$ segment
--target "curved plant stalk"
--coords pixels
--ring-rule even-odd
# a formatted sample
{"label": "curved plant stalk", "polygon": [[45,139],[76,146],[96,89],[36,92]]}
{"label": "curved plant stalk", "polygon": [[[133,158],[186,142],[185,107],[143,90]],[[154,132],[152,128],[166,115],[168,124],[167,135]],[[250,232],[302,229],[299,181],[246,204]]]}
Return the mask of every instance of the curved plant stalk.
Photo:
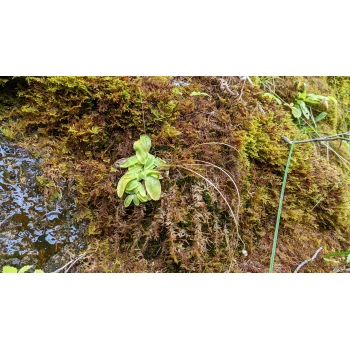
{"label": "curved plant stalk", "polygon": [[[242,242],[245,250],[245,244],[240,235],[239,236],[238,221],[238,216],[240,201],[240,197],[238,188],[233,178],[221,168],[213,164],[211,164],[211,165],[220,169],[220,170],[225,172],[227,176],[229,176],[235,187],[238,195],[239,204],[237,210],[237,218],[234,216],[232,208],[231,208],[226,199],[221,193],[221,195],[224,199],[226,203],[229,207],[232,215],[234,219],[236,226],[237,235],[238,239]],[[222,142],[206,142],[202,143],[190,146],[189,148],[196,147],[203,145],[220,145],[228,147],[238,152],[236,148],[229,144]],[[201,175],[197,173],[197,175],[199,175],[207,181],[210,181]],[[215,189],[215,184],[214,187]]]}
{"label": "curved plant stalk", "polygon": [[204,166],[211,167],[211,166],[216,168],[223,172],[231,181],[235,187],[238,199],[237,210],[236,214],[237,222],[239,222],[239,210],[241,202],[240,197],[240,195],[238,187],[231,174],[224,169],[212,163],[205,161],[199,160],[195,160],[195,162],[200,162],[205,164],[185,164],[183,165],[190,166]]}
{"label": "curved plant stalk", "polygon": [[[240,205],[240,196],[238,188],[232,176],[228,173],[222,168],[218,166],[211,163],[199,160],[196,160],[196,161],[209,164],[221,170],[222,171],[230,178],[234,185],[236,189],[238,197],[238,201],[237,220],[238,218],[238,212]],[[220,142],[204,142],[206,143],[202,143],[190,146],[189,148],[204,145],[222,145],[230,148],[238,152],[238,150],[234,147],[233,146],[226,143]]]}
{"label": "curved plant stalk", "polygon": [[[238,238],[239,239],[245,247],[245,244],[240,235],[239,232],[238,222],[233,210],[231,206],[226,198],[217,186],[210,180],[204,176],[194,170],[182,165],[174,164],[168,164],[165,166],[170,167],[181,168],[190,172],[191,172],[200,177],[212,186],[219,194],[223,199],[225,202],[234,221],[236,229],[237,238],[236,245],[237,245]],[[227,237],[225,235],[227,246],[230,247],[229,241]],[[197,165],[199,164],[194,164]]]}
{"label": "curved plant stalk", "polygon": [[271,254],[269,272],[271,273],[273,272],[275,255],[276,253],[276,249],[278,236],[280,220],[281,215],[285,189],[286,185],[287,178],[292,155],[297,138],[302,131],[301,129],[294,138],[291,145],[288,158],[286,165],[282,187],[279,202],[278,212],[277,215],[275,229],[273,243],[272,251]]}
{"label": "curved plant stalk", "polygon": [[[217,168],[224,172],[231,180],[233,183],[236,189],[238,197],[239,204],[238,207],[240,206],[240,196],[238,188],[232,176],[222,168],[209,162],[198,160],[194,160],[196,161],[208,164]],[[212,145],[210,144],[218,145],[222,145],[230,148],[238,152],[238,150],[234,147],[233,146],[226,143],[220,142],[207,142],[203,143],[190,146],[189,148],[204,145]],[[238,215],[237,213],[237,217],[238,219]]]}

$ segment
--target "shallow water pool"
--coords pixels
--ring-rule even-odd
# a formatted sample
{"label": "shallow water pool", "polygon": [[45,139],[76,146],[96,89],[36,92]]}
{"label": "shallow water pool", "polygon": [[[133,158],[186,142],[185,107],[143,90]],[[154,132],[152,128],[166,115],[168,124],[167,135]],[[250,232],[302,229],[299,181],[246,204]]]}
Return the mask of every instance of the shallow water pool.
{"label": "shallow water pool", "polygon": [[72,220],[75,209],[75,205],[73,200],[64,195],[54,203],[46,203],[43,193],[39,189],[36,176],[40,175],[39,161],[30,155],[25,149],[9,143],[0,136],[0,263],[0,267],[7,265],[18,267],[29,264],[41,269],[51,256],[56,254],[66,245],[74,242],[79,237],[79,230]]}

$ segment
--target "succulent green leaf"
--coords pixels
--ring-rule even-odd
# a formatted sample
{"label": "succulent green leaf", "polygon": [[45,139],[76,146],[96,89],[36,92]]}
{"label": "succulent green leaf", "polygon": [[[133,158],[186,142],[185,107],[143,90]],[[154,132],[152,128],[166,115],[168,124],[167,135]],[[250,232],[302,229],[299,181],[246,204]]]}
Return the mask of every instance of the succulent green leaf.
{"label": "succulent green leaf", "polygon": [[142,183],[138,181],[136,182],[138,182],[136,187],[135,187],[131,190],[130,191],[126,190],[127,193],[130,194],[136,194],[140,192],[140,189],[144,188],[143,187]]}
{"label": "succulent green leaf", "polygon": [[143,186],[140,183],[140,182],[135,179],[135,180],[130,181],[127,185],[125,189],[125,191],[130,192],[132,192],[134,190],[140,185]]}
{"label": "succulent green leaf", "polygon": [[144,196],[139,193],[137,195],[141,203],[142,202],[146,202],[151,199],[148,195],[146,195]]}
{"label": "succulent green leaf", "polygon": [[10,266],[4,266],[2,270],[2,273],[17,273],[17,268]]}
{"label": "succulent green leaf", "polygon": [[139,163],[139,161],[135,154],[134,156],[129,157],[125,162],[120,165],[121,168],[128,168],[135,165]]}
{"label": "succulent green leaf", "polygon": [[136,206],[138,206],[140,203],[139,197],[136,195],[133,196],[133,201]]}
{"label": "succulent green leaf", "polygon": [[128,168],[128,172],[133,173],[138,173],[142,171],[143,170],[143,166],[141,164],[137,164]]}
{"label": "succulent green leaf", "polygon": [[138,173],[136,173],[137,179],[139,181],[144,180],[146,176],[145,170],[142,171]]}
{"label": "succulent green leaf", "polygon": [[327,112],[323,112],[319,114],[315,119],[316,122],[320,121],[326,117],[327,116]]}
{"label": "succulent green leaf", "polygon": [[30,267],[31,269],[33,265],[25,265],[27,266],[23,266],[18,272],[19,273],[24,273],[30,269]]}
{"label": "succulent green leaf", "polygon": [[33,272],[36,273],[44,273],[44,271],[40,269],[37,269]]}
{"label": "succulent green leaf", "polygon": [[157,179],[151,176],[147,176],[145,180],[145,183],[146,189],[151,199],[155,200],[159,200],[161,193],[161,185],[159,179]]}
{"label": "succulent green leaf", "polygon": [[134,142],[134,146],[133,147],[136,153],[136,156],[138,160],[141,164],[145,164],[146,161],[148,156],[148,152],[145,145],[139,140]]}
{"label": "succulent green leaf", "polygon": [[151,139],[146,135],[141,135],[140,138],[140,140],[145,147],[145,150],[146,148],[147,152],[149,152],[151,147]]}
{"label": "succulent green leaf", "polygon": [[119,181],[117,187],[117,194],[120,199],[123,196],[125,189],[129,182],[137,178],[136,174],[130,173],[128,172],[122,176]]}
{"label": "succulent green leaf", "polygon": [[298,103],[302,112],[304,116],[308,119],[310,118],[310,112],[306,105],[304,101],[298,101]]}
{"label": "succulent green leaf", "polygon": [[147,193],[146,195],[146,191],[143,185],[141,183],[141,185],[138,189],[138,194],[142,196],[142,197],[146,197]]}
{"label": "succulent green leaf", "polygon": [[151,169],[155,167],[155,156],[150,154],[148,154],[148,156],[144,166],[145,169]]}
{"label": "succulent green leaf", "polygon": [[323,99],[327,99],[327,97],[321,95],[311,94],[307,94],[306,98],[304,100],[306,103],[311,104],[320,104]]}
{"label": "succulent green leaf", "polygon": [[160,179],[158,180],[162,179],[163,179],[163,178],[160,173],[152,173],[148,175],[156,179]]}
{"label": "succulent green leaf", "polygon": [[133,199],[135,195],[134,194],[130,194],[132,195],[128,195],[125,199],[124,202],[124,206],[127,207],[130,205],[133,200]]}
{"label": "succulent green leaf", "polygon": [[300,108],[298,107],[300,106],[293,106],[292,108],[291,106],[292,113],[295,118],[299,119],[301,117],[302,113]]}
{"label": "succulent green leaf", "polygon": [[145,178],[149,176],[150,176],[157,179],[161,179],[162,177],[159,171],[155,170],[146,170],[144,171],[145,175]]}

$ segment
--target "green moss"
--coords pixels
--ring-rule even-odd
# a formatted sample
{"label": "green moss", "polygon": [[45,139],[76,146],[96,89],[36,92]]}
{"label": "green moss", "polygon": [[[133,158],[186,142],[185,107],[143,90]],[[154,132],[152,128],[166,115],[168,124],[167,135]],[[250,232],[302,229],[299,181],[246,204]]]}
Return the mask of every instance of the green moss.
{"label": "green moss", "polygon": [[[78,210],[75,219],[88,222],[86,233],[94,252],[85,271],[117,272],[134,271],[205,272],[244,271],[267,271],[268,267],[279,196],[289,146],[281,140],[282,136],[293,137],[299,130],[288,109],[263,96],[264,84],[274,84],[277,93],[287,102],[292,102],[298,91],[297,81],[307,82],[307,91],[319,94],[341,96],[341,107],[330,106],[328,117],[320,124],[321,129],[333,132],[344,127],[348,82],[337,77],[336,86],[327,77],[286,77],[258,83],[254,87],[246,83],[241,100],[221,88],[219,79],[212,77],[183,78],[191,85],[174,87],[172,77],[30,77],[16,81],[8,80],[2,83],[2,88],[11,99],[2,104],[0,117],[3,133],[30,148],[38,156],[42,157],[44,174],[40,181],[50,197],[54,198],[63,177],[75,193]],[[346,228],[350,225],[348,209],[350,183],[348,170],[334,154],[330,154],[328,161],[325,150],[313,144],[300,144],[295,147],[285,195],[276,261],[276,271],[291,271],[303,260],[310,257],[319,246],[323,245],[326,252],[339,249],[350,241]],[[116,185],[123,172],[112,165],[119,159],[128,157],[133,153],[132,144],[144,131],[144,124],[154,146],[155,154],[171,164],[192,164],[199,159],[224,167],[234,178],[240,191],[239,230],[249,257],[242,256],[243,244],[237,242],[235,226],[224,202],[213,188],[199,178],[183,169],[172,168],[168,177],[162,181],[162,200],[135,208],[125,208],[116,194]],[[218,185],[236,211],[238,204],[237,193],[225,175],[216,169],[202,167],[196,170]],[[228,79],[231,90],[241,91],[240,80]],[[321,264],[312,265],[313,271],[326,271],[328,267]],[[236,150],[220,145],[198,145],[204,143],[219,142],[231,145]],[[199,91],[212,96],[190,96],[191,91]],[[346,149],[340,146],[339,153],[346,157]]]}

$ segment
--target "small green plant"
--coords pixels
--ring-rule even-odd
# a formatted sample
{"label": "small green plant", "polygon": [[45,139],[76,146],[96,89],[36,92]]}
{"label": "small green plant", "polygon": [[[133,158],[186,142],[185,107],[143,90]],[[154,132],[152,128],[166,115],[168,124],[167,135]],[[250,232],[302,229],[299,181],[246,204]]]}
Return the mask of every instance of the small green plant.
{"label": "small green plant", "polygon": [[338,104],[335,98],[331,96],[327,96],[312,94],[308,94],[306,91],[306,84],[303,84],[303,91],[298,93],[296,97],[294,102],[290,103],[286,103],[274,92],[267,92],[262,95],[276,101],[279,105],[283,105],[290,108],[294,117],[298,120],[305,116],[307,120],[311,118],[315,124],[323,119],[327,116],[327,112],[322,112],[314,118],[312,111],[312,107],[322,105],[328,110],[329,101],[335,102],[333,104]]}
{"label": "small green plant", "polygon": [[[308,94],[306,91],[306,84],[303,84],[303,91],[298,93],[295,99],[295,102],[290,104],[286,103],[285,105],[291,108],[292,114],[297,120],[303,116],[307,119],[311,119],[309,118],[312,117],[312,112],[311,108],[314,106],[324,105],[325,108],[328,109],[328,102],[331,101],[336,104],[337,102],[335,98],[331,96],[327,96],[312,94]],[[327,113],[326,112],[322,112],[315,118],[315,122],[319,121],[326,117]]]}
{"label": "small green plant", "polygon": [[137,207],[142,202],[146,202],[150,200],[159,200],[161,193],[161,186],[160,179],[162,179],[161,173],[156,168],[160,166],[164,166],[166,162],[155,156],[149,153],[151,146],[151,139],[146,135],[141,135],[139,140],[135,141],[133,147],[136,154],[132,156],[120,165],[121,168],[127,168],[128,170],[120,179],[117,186],[117,194],[120,199],[126,192],[128,195],[124,201],[124,206],[127,207],[133,202]]}
{"label": "small green plant", "polygon": [[[24,266],[18,270],[17,269],[16,267],[8,266],[4,266],[2,269],[2,273],[24,273],[26,272],[34,266],[32,265],[27,265],[25,266]],[[40,269],[37,269],[33,272],[36,273],[44,273],[44,271]]]}

